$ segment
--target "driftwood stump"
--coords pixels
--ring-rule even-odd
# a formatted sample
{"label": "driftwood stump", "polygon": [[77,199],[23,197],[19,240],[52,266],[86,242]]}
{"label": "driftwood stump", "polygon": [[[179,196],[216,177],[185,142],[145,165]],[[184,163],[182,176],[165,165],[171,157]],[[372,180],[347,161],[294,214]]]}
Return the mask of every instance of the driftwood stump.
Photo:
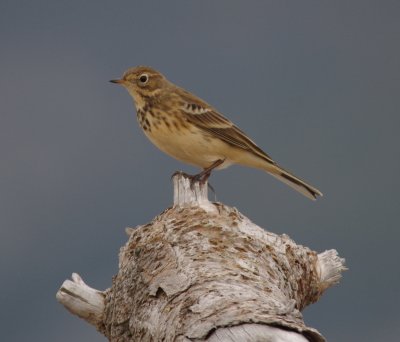
{"label": "driftwood stump", "polygon": [[57,299],[71,312],[93,325],[111,341],[229,341],[286,342],[325,341],[320,333],[304,324],[300,311],[306,306],[318,300],[325,290],[339,281],[344,268],[344,259],[339,258],[333,249],[319,254],[295,243],[286,235],[277,235],[266,231],[254,224],[235,209],[222,204],[209,202],[207,196],[207,184],[196,183],[191,187],[190,182],[182,173],[174,176],[174,206],[164,211],[150,223],[133,229],[126,229],[130,240],[120,249],[118,274],[114,277],[112,287],[102,292],[88,287],[77,274],[73,274],[72,281],[66,280],[57,293]]}

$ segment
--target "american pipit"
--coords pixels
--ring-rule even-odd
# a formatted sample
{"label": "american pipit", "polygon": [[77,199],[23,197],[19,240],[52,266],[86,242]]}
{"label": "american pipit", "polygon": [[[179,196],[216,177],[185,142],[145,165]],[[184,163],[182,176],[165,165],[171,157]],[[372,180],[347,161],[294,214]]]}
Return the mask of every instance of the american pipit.
{"label": "american pipit", "polygon": [[314,200],[318,196],[322,196],[321,192],[282,168],[268,155],[262,150],[243,132],[214,108],[196,96],[168,81],[162,74],[151,68],[143,66],[127,69],[121,79],[111,81],[111,82],[123,85],[134,99],[139,123],[145,134],[160,150],[181,161],[204,169],[194,178],[206,180],[213,169],[222,169],[234,164],[239,164],[263,170],[285,183],[309,198]]}

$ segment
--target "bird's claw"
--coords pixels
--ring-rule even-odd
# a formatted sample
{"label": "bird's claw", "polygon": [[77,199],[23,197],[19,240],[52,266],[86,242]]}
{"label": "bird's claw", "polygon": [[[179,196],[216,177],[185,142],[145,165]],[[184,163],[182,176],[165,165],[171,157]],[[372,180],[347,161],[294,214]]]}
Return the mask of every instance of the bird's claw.
{"label": "bird's claw", "polygon": [[[211,172],[202,172],[198,174],[194,175],[190,175],[181,171],[176,171],[171,175],[171,179],[178,175],[185,177],[185,178],[189,179],[192,190],[193,188],[195,183],[199,183],[200,185],[204,185],[207,181],[210,176]],[[208,185],[213,192],[215,191],[211,185]]]}

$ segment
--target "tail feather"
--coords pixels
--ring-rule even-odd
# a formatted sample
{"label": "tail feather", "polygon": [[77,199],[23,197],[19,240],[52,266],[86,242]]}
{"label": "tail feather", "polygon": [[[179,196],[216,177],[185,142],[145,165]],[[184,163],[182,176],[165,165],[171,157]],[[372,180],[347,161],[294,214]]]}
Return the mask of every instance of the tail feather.
{"label": "tail feather", "polygon": [[274,169],[270,169],[266,171],[273,176],[291,187],[310,199],[315,200],[319,196],[323,196],[323,194],[317,189],[308,184],[302,180],[298,178],[289,172],[283,169],[276,165],[275,165]]}

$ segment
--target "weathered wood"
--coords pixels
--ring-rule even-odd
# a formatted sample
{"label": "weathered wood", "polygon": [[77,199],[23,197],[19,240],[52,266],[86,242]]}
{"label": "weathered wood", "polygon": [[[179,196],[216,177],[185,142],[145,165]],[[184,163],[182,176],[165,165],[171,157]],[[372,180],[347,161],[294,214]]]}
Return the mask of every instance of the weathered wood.
{"label": "weathered wood", "polygon": [[72,313],[87,321],[89,323],[95,326],[101,331],[103,328],[103,316],[105,305],[104,303],[105,299],[104,293],[92,288],[85,284],[81,277],[77,273],[72,273],[72,280],[65,280],[61,287],[58,291],[56,295],[57,300],[62,304]]}
{"label": "weathered wood", "polygon": [[[217,203],[209,202],[207,196],[207,184],[193,184],[182,174],[175,174],[174,179],[174,205],[155,218],[151,223],[127,231],[130,240],[121,248],[118,274],[114,277],[112,287],[104,292],[104,311],[100,322],[90,321],[111,341],[281,341],[324,341],[323,337],[314,329],[305,326],[300,311],[306,306],[316,301],[326,289],[339,281],[344,268],[344,260],[338,257],[335,249],[318,254],[305,247],[295,244],[287,235],[277,235],[263,230],[233,208]],[[83,317],[82,313],[75,312],[67,305],[70,311]]]}
{"label": "weathered wood", "polygon": [[297,332],[284,330],[280,328],[267,325],[255,324],[241,324],[241,325],[230,327],[217,329],[207,340],[207,342],[255,342],[308,342],[307,338]]}
{"label": "weathered wood", "polygon": [[215,211],[215,207],[209,202],[208,197],[208,190],[207,183],[193,182],[184,173],[178,172],[173,175],[174,195],[174,206],[191,206],[200,207],[206,210],[211,211]]}

